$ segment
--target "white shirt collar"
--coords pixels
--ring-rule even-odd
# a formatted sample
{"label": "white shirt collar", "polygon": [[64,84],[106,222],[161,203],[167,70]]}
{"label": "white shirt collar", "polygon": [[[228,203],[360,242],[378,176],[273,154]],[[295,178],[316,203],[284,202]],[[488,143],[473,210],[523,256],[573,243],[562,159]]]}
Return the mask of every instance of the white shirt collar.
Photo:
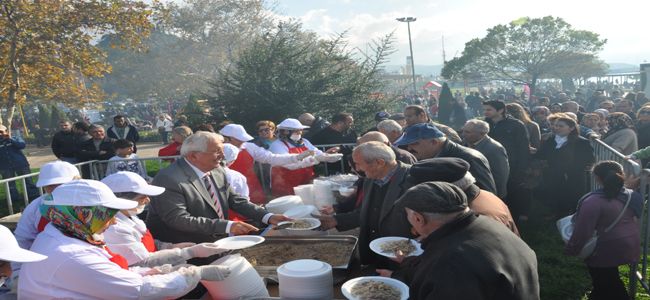
{"label": "white shirt collar", "polygon": [[555,134],[556,149],[558,149],[564,145],[568,140],[568,136],[563,137],[556,135]]}
{"label": "white shirt collar", "polygon": [[199,169],[196,167],[190,162],[186,159],[184,158],[185,160],[192,169],[196,174],[199,177],[197,178],[203,179],[204,176],[210,174],[210,172],[204,172]]}

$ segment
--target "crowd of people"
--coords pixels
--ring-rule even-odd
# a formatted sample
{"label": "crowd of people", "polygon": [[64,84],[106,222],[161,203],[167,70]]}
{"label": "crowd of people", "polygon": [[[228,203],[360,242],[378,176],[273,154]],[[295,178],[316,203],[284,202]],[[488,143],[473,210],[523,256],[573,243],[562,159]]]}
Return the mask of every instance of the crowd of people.
{"label": "crowd of people", "polygon": [[[58,161],[44,165],[35,187],[43,188],[45,193],[26,207],[15,234],[19,248],[12,243],[0,246],[5,253],[28,253],[22,261],[9,254],[0,256],[0,263],[11,262],[13,273],[9,285],[22,298],[174,298],[204,294],[199,281],[222,280],[230,275],[228,268],[210,263],[227,252],[211,243],[229,235],[257,234],[261,227],[289,220],[285,215],[269,213],[263,206],[270,198],[293,194],[293,188],[310,182],[317,176],[314,167],[322,163],[330,173],[358,173],[354,194],[320,210],[321,229],[343,231],[359,228],[359,257],[366,270],[401,280],[409,286],[411,299],[539,299],[539,285],[536,254],[520,237],[518,226],[529,220],[533,202],[549,221],[575,212],[576,231],[566,246],[566,255],[577,255],[595,230],[601,238],[593,254],[585,259],[593,284],[591,299],[624,299],[625,289],[616,267],[638,261],[640,240],[638,220],[643,206],[641,195],[625,187],[622,166],[612,161],[597,162],[589,139],[600,139],[631,159],[642,162],[650,157],[650,107],[643,93],[628,93],[617,99],[595,90],[592,97],[580,100],[559,92],[554,98],[540,97],[524,103],[515,94],[471,95],[481,101],[475,111],[483,116],[449,126],[435,122],[430,107],[414,104],[397,113],[378,112],[375,117],[376,125],[357,136],[352,113],[340,112],[329,119],[307,113],[275,123],[272,119],[257,121],[253,136],[241,125],[229,122],[214,128],[207,123],[192,129],[182,123],[176,124],[161,114],[157,127],[163,138],[172,135],[158,153],[172,162],[151,178],[137,158],[138,130],[127,122],[125,116],[115,115],[114,125],[106,129],[98,125],[63,121],[51,144]],[[389,259],[370,250],[370,241],[390,235],[420,240],[424,254],[415,257]],[[102,181],[90,180],[70,164],[90,160],[108,160]],[[588,182],[592,170],[602,188],[590,192]],[[9,144],[0,150],[22,146],[9,136]],[[145,221],[138,218],[146,210]]]}

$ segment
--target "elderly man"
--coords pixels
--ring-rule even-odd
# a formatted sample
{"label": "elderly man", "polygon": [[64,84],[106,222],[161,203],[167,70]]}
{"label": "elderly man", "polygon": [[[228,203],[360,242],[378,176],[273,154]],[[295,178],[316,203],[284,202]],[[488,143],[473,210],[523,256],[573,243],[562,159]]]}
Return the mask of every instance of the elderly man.
{"label": "elderly man", "polygon": [[498,142],[488,136],[489,129],[489,124],[483,120],[473,119],[467,121],[462,130],[462,134],[464,145],[480,152],[486,157],[489,162],[491,171],[495,182],[498,197],[504,199],[507,194],[507,184],[509,176],[509,169],[508,156],[504,147]]}
{"label": "elderly man", "polygon": [[397,142],[397,146],[407,146],[408,150],[415,155],[418,160],[420,160],[437,157],[457,157],[463,159],[471,165],[470,171],[477,181],[477,185],[483,189],[495,193],[496,191],[495,184],[488,161],[483,154],[475,150],[460,145],[450,140],[437,128],[433,125],[426,123],[411,126],[407,128],[403,137]]}
{"label": "elderly man", "polygon": [[[93,160],[108,160],[116,154],[112,144],[117,140],[107,137],[104,128],[100,125],[94,124],[89,127],[89,132],[92,138],[80,144],[80,148],[77,153],[78,161],[83,162]],[[106,164],[97,164],[96,166],[99,177],[103,177],[106,169]],[[91,178],[90,170],[86,165],[82,170],[83,178]]]}
{"label": "elderly man", "polygon": [[155,177],[152,184],[166,188],[165,192],[152,200],[146,222],[152,234],[162,241],[176,243],[189,241],[198,243],[214,241],[229,234],[238,235],[247,234],[258,230],[255,226],[239,221],[228,221],[228,213],[230,209],[255,221],[274,224],[288,219],[284,216],[271,214],[259,206],[250,203],[248,199],[237,194],[226,184],[225,173],[220,161],[224,159],[222,137],[215,133],[201,131],[189,136],[183,143],[181,150],[182,159],[177,160],[168,167],[160,171]]}
{"label": "elderly man", "polygon": [[383,120],[377,124],[377,131],[378,131],[384,134],[388,138],[391,143],[393,143],[400,138],[403,133],[403,129],[402,127],[397,121],[393,120]]}
{"label": "elderly man", "polygon": [[475,215],[468,207],[467,198],[461,189],[449,183],[441,182],[427,182],[415,186],[406,192],[398,202],[396,206],[406,211],[408,221],[419,235],[424,253],[419,256],[405,259],[401,267],[409,272],[394,272],[394,276],[408,284],[411,299],[540,299],[536,255],[522,240],[505,227],[489,218]]}
{"label": "elderly man", "polygon": [[469,207],[476,213],[490,217],[502,223],[514,233],[519,235],[516,225],[508,207],[501,199],[494,194],[481,189],[475,185],[475,178],[469,173],[470,165],[465,161],[459,158],[448,157],[446,158],[434,158],[425,160],[418,162],[412,166],[409,172],[410,179],[413,184],[417,184],[430,181],[442,181],[451,183],[462,189],[465,193],[468,199]]}
{"label": "elderly man", "polygon": [[136,153],[137,151],[137,147],[136,145],[140,137],[138,132],[136,128],[132,125],[128,124],[125,117],[121,115],[117,115],[113,118],[114,126],[112,126],[107,129],[107,133],[108,137],[118,140],[119,139],[125,139],[130,141],[134,144],[133,148],[133,152]]}
{"label": "elderly man", "polygon": [[456,131],[450,127],[443,124],[437,123],[430,120],[426,111],[422,106],[418,105],[408,105],[404,110],[404,116],[407,124],[407,128],[416,124],[429,123],[437,127],[441,131],[449,138],[453,141],[457,143],[461,143],[462,141],[460,137]]}
{"label": "elderly man", "polygon": [[393,206],[394,202],[411,186],[407,180],[409,166],[395,160],[395,154],[389,146],[383,143],[372,141],[361,144],[354,149],[352,156],[356,170],[366,174],[361,192],[363,196],[361,206],[351,212],[339,214],[332,216],[319,216],[323,228],[327,229],[335,227],[340,231],[348,230],[360,227],[359,242],[359,251],[362,264],[371,264],[385,266],[389,263],[385,258],[373,253],[369,248],[369,242],[379,237],[394,236],[411,237],[410,227],[407,222],[404,210],[397,209]]}
{"label": "elderly man", "polygon": [[387,136],[380,132],[376,131],[370,131],[365,134],[357,140],[357,145],[372,141],[380,142],[385,144],[389,146],[394,152],[396,156],[396,160],[401,162],[407,164],[411,165],[418,161],[414,155],[407,151],[399,148],[392,145]]}

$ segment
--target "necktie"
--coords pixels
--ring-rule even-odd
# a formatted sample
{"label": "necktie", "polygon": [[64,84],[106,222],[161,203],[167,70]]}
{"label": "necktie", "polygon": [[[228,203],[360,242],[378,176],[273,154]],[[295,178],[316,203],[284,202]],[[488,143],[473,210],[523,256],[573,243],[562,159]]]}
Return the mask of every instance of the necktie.
{"label": "necktie", "polygon": [[216,189],[213,184],[209,174],[203,177],[204,183],[213,201],[214,201],[217,212],[218,215],[220,219],[224,219],[224,215],[222,209],[221,204],[218,197],[216,193]]}

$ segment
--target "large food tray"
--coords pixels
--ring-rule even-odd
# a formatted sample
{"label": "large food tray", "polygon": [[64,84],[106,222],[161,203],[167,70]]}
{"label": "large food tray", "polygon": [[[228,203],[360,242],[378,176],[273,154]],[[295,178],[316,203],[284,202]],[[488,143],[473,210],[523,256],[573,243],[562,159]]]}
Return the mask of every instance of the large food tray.
{"label": "large food tray", "polygon": [[[344,263],[337,265],[332,265],[334,273],[340,273],[348,270],[353,260],[357,244],[357,238],[350,235],[340,235],[338,236],[319,236],[315,237],[307,236],[266,236],[264,242],[248,249],[262,248],[266,245],[281,244],[307,245],[312,244],[316,244],[325,242],[330,243],[339,243],[352,246],[344,254],[345,256]],[[282,263],[272,265],[255,265],[254,267],[262,277],[264,277],[277,282],[277,274],[276,270]],[[291,257],[286,261],[309,258],[310,257]],[[246,252],[247,249],[243,249],[238,252]],[[246,257],[250,261],[254,259],[250,257]]]}

